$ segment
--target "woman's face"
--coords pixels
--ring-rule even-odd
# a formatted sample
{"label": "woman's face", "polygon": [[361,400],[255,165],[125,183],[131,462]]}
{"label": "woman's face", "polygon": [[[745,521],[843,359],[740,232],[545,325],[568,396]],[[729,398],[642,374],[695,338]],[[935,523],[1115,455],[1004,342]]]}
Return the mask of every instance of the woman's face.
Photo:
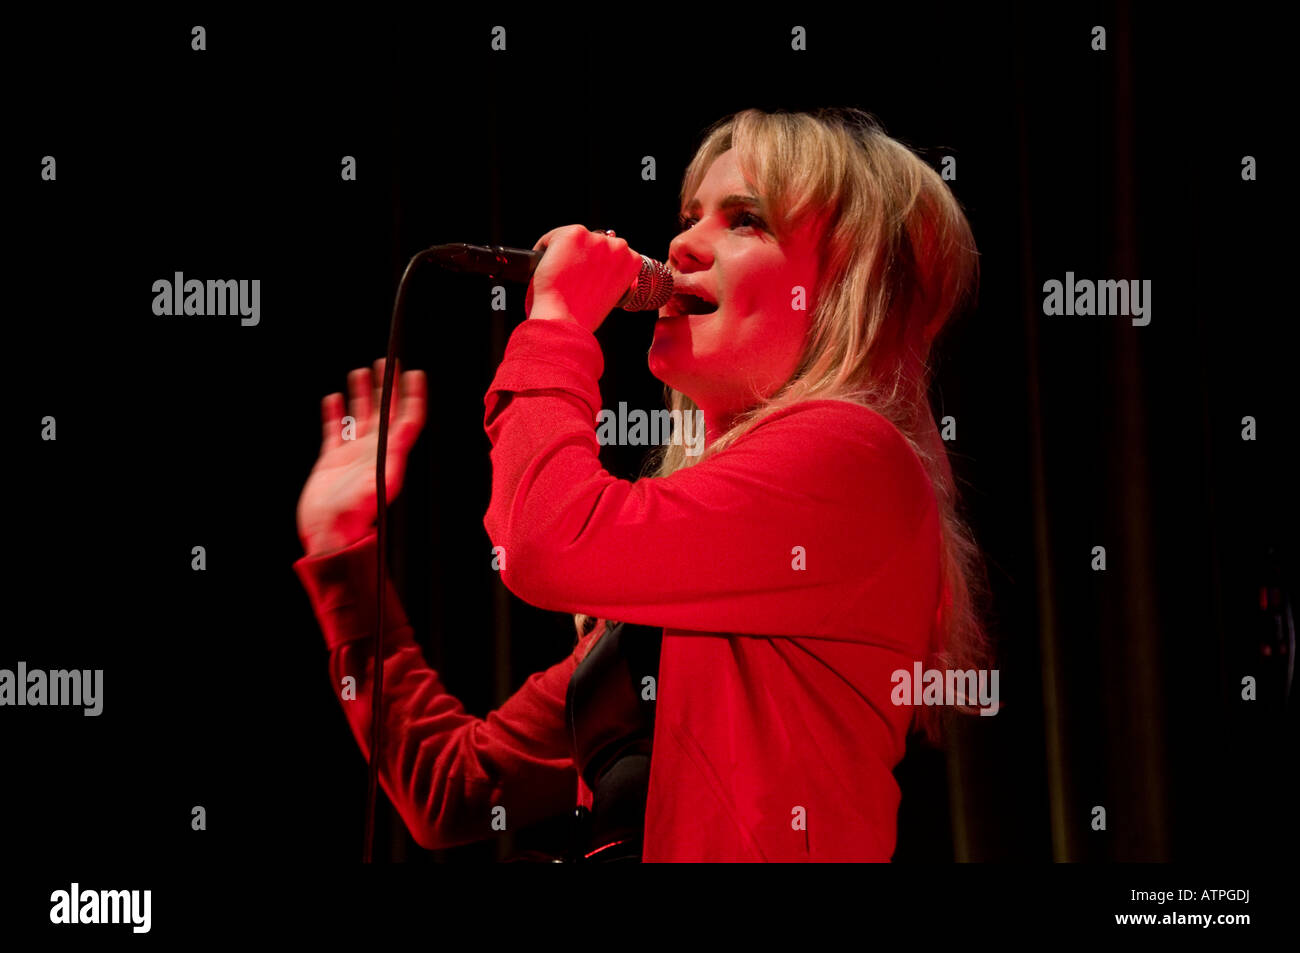
{"label": "woman's face", "polygon": [[692,398],[703,411],[711,432],[724,428],[728,419],[776,391],[795,370],[811,321],[817,277],[817,252],[811,223],[778,240],[768,226],[763,198],[755,196],[741,175],[734,148],[716,158],[683,212],[685,228],[670,243],[668,262],[673,272],[676,292],[685,291],[717,303],[716,312],[705,314],[683,314],[673,300],[660,310],[648,359],[652,374]]}

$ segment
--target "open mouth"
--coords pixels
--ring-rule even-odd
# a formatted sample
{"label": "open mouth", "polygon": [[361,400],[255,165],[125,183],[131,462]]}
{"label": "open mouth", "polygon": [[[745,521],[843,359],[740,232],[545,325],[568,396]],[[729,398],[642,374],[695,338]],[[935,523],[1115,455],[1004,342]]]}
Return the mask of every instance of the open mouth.
{"label": "open mouth", "polygon": [[668,313],[673,314],[709,314],[717,311],[719,306],[717,302],[709,301],[695,295],[680,292],[672,295],[665,306]]}

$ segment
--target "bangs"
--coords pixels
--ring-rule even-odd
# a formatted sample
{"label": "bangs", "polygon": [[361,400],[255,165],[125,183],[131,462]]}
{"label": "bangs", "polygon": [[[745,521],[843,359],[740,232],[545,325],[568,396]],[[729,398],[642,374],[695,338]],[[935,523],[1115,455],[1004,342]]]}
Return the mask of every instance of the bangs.
{"label": "bangs", "polygon": [[[781,238],[812,221],[822,220],[822,230],[839,220],[851,170],[844,158],[853,151],[849,132],[839,125],[828,126],[807,114],[745,110],[710,127],[684,175],[679,204],[683,205],[692,198],[715,158],[734,147],[742,176],[763,201],[768,222]],[[844,140],[836,143],[827,142],[828,137]]]}

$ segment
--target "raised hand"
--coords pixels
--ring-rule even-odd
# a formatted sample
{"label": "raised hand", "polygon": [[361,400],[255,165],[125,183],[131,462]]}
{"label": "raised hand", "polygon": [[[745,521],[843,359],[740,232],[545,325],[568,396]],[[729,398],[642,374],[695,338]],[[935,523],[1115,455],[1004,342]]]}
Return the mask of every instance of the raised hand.
{"label": "raised hand", "polygon": [[[298,531],[305,551],[309,554],[324,554],[342,549],[369,534],[378,514],[375,475],[380,414],[380,395],[385,359],[381,358],[371,368],[358,368],[349,373],[347,383],[350,400],[346,411],[355,421],[345,428],[344,395],[338,391],[322,398],[321,411],[323,436],[320,454],[304,486],[297,508]],[[407,458],[427,416],[427,379],[424,371],[414,370],[402,374],[398,365],[390,409],[385,476],[387,499],[390,503],[400,490]]]}

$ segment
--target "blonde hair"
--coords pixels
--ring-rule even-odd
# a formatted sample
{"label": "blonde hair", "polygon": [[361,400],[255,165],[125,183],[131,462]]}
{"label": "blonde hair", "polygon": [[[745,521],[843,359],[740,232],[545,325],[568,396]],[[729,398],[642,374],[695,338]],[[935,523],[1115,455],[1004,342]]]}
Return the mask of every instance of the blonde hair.
{"label": "blonde hair", "polygon": [[[927,395],[933,371],[927,360],[936,336],[952,317],[974,303],[979,279],[978,250],[962,207],[942,178],[910,149],[887,135],[873,115],[851,107],[826,107],[811,113],[746,109],[711,125],[683,177],[681,206],[693,195],[715,158],[734,146],[743,178],[759,189],[778,239],[810,219],[820,231],[818,281],[810,331],[797,369],[782,387],[741,416],[699,455],[687,455],[685,442],[665,444],[647,461],[646,474],[661,478],[722,451],[763,417],[798,401],[836,398],[868,406],[893,423],[906,438],[931,477],[941,517],[943,598],[928,646],[926,669],[986,668],[990,649],[982,617],[989,587],[981,553],[959,510],[958,491]],[[916,706],[913,725],[932,745],[941,743],[946,719],[943,706]],[[697,407],[687,395],[665,386],[665,400],[670,410],[693,414]],[[590,630],[591,618],[580,614],[574,619],[580,637]]]}

